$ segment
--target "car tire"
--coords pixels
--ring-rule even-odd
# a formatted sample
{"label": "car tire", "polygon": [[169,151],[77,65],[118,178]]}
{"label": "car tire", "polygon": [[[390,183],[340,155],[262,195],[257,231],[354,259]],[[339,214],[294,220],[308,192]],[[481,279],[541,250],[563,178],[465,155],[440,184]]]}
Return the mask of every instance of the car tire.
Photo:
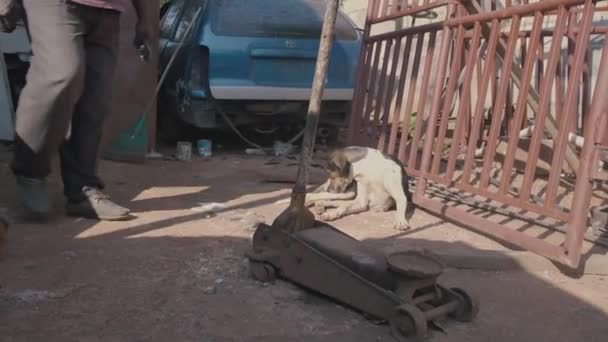
{"label": "car tire", "polygon": [[178,141],[188,141],[193,135],[194,128],[181,120],[174,111],[168,111],[162,110],[158,112],[157,126],[158,136],[160,140],[166,143],[174,143]]}

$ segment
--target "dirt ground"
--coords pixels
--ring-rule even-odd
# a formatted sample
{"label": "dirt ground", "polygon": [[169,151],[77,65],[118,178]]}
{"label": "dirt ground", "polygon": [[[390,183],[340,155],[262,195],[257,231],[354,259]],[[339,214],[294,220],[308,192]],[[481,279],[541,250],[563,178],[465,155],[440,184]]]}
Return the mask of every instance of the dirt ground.
{"label": "dirt ground", "polygon": [[[57,201],[57,216],[47,225],[19,223],[14,204],[14,188],[5,153],[0,160],[0,213],[13,221],[0,265],[0,341],[356,341],[393,341],[386,325],[374,325],[359,314],[284,281],[264,285],[250,278],[244,253],[248,249],[255,220],[270,222],[285,206],[275,202],[288,196],[289,185],[263,182],[269,178],[294,177],[296,168],[285,164],[268,165],[268,158],[229,154],[216,155],[209,161],[197,159],[190,163],[171,161],[151,161],[143,166],[102,162],[101,172],[113,197],[133,209],[136,218],[128,222],[104,223],[63,217],[60,182],[55,178],[52,184]],[[477,320],[471,324],[449,323],[444,327],[447,334],[435,330],[429,340],[434,342],[449,341],[606,341],[608,330],[608,283],[602,275],[566,276],[554,268],[528,272],[523,269],[487,271],[448,269],[440,279],[442,283],[468,289],[480,299],[481,310]],[[391,228],[392,213],[366,213],[335,222],[335,226],[377,248],[388,249],[403,246],[424,246],[436,251],[449,250],[471,253],[487,250],[507,253],[505,246],[418,210],[411,221],[413,229],[402,234]],[[219,212],[214,216],[201,211],[201,204],[220,203]],[[318,182],[322,175],[314,174],[311,179]],[[604,250],[594,249],[592,253],[605,254]]]}

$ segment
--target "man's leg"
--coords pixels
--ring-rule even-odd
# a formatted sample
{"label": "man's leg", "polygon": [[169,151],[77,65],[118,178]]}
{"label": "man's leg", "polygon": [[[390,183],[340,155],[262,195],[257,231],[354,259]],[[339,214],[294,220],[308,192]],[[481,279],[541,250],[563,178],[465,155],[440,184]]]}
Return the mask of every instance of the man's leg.
{"label": "man's leg", "polygon": [[108,196],[102,193],[103,185],[97,174],[97,167],[99,147],[104,121],[110,110],[112,90],[112,84],[118,51],[120,16],[118,12],[90,7],[80,6],[88,29],[84,44],[86,56],[86,67],[84,93],[76,105],[72,121],[71,134],[69,138],[62,146],[60,151],[62,175],[64,184],[64,192],[68,199],[67,211],[70,215],[109,220],[125,219],[130,211],[113,203]]}
{"label": "man's leg", "polygon": [[22,205],[33,214],[46,214],[51,210],[44,179],[51,173],[50,163],[52,155],[56,152],[65,135],[76,102],[82,92],[84,81],[84,42],[83,37],[84,27],[78,16],[70,10],[63,0],[24,0],[24,7],[27,14],[33,54],[31,65],[27,77],[27,83],[21,94],[16,114],[16,143],[14,160],[12,166],[13,171],[17,177]]}

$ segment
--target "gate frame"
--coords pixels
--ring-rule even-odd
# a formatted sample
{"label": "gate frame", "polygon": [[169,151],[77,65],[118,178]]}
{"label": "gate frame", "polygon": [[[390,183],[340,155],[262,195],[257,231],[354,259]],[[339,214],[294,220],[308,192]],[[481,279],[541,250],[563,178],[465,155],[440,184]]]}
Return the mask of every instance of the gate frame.
{"label": "gate frame", "polygon": [[[554,142],[554,156],[548,183],[549,197],[543,207],[529,202],[529,191],[523,190],[526,197],[516,198],[500,193],[493,194],[470,185],[457,184],[449,177],[439,177],[436,164],[441,157],[434,159],[433,148],[438,127],[440,145],[446,137],[442,127],[428,123],[424,134],[420,136],[424,115],[418,115],[413,146],[417,146],[418,139],[424,140],[420,170],[415,170],[416,152],[406,157],[403,142],[400,146],[398,156],[401,161],[409,161],[407,170],[418,178],[413,200],[416,205],[435,214],[462,223],[476,231],[506,241],[569,267],[578,268],[580,261],[594,181],[605,144],[607,134],[601,131],[603,121],[608,126],[608,97],[597,94],[608,94],[608,32],[594,29],[591,24],[597,3],[593,0],[552,0],[508,6],[502,9],[482,12],[476,0],[429,0],[414,2],[407,9],[387,4],[403,4],[400,0],[370,0],[365,28],[364,43],[361,53],[349,138],[350,143],[356,143],[362,127],[372,133],[372,142],[380,129],[379,149],[395,154],[396,128],[393,121],[388,147],[386,136],[390,106],[388,97],[384,99],[384,86],[386,75],[384,71],[377,93],[373,85],[368,94],[369,69],[373,67],[371,84],[375,85],[380,50],[386,40],[387,47],[382,68],[386,70],[393,39],[408,38],[406,51],[412,54],[411,37],[418,32],[433,32],[432,37],[441,29],[442,33],[439,49],[439,62],[430,112],[426,122],[438,122],[446,105],[442,100],[449,63],[451,44],[464,37],[464,25],[473,26],[473,40],[478,42],[480,33],[494,48],[504,61],[512,61],[512,52],[517,39],[510,45],[506,43],[519,34],[518,30],[510,30],[509,38],[502,38],[500,31],[494,32],[488,22],[498,23],[498,19],[512,19],[558,12],[562,25],[557,24],[553,34],[559,40],[575,31],[578,48],[572,47],[572,62],[567,69],[578,80],[590,76],[584,74],[588,54],[582,46],[587,46],[591,32],[605,33],[605,37],[595,90],[590,104],[582,105],[590,110],[583,116],[585,126],[596,121],[598,129],[584,129],[584,143],[578,155],[567,143],[568,130],[558,130],[559,124],[570,127],[576,104],[575,97],[577,89],[569,83],[566,92],[564,118],[553,119],[548,113],[552,85],[555,75],[539,79],[544,82],[538,94],[534,88],[525,85],[532,81],[529,77],[522,79],[522,75],[531,77],[532,70],[524,70],[514,62],[506,68],[510,78],[501,84],[497,92],[500,103],[509,99],[500,97],[511,82],[522,90],[518,106],[531,107],[536,113],[535,119],[545,124]],[[521,209],[526,209],[564,221],[567,225],[564,244],[556,245],[504,226],[427,196],[428,183],[435,184],[476,195]],[[417,26],[373,36],[369,36],[372,25],[429,10],[446,5],[448,17],[442,22]],[[553,207],[562,165],[565,159],[577,175],[570,212],[564,212]],[[462,70],[450,69],[448,80],[454,83],[463,76],[466,83],[474,71],[464,73],[468,60],[474,58],[475,48],[467,56],[463,56]],[[538,156],[542,130],[535,130],[529,154]],[[575,10],[583,13],[577,27],[565,24]],[[559,63],[557,54],[562,50],[553,47],[549,57],[549,70]],[[531,184],[534,174],[529,174],[536,166],[535,160],[524,173],[524,183]],[[506,160],[514,158],[516,144],[510,139]],[[375,112],[372,128],[365,124],[364,119],[373,108]],[[385,115],[379,123],[380,107],[374,109],[370,103],[379,96],[376,106],[384,107]],[[497,133],[490,133],[488,140],[492,150],[496,147]],[[451,103],[450,91],[456,84],[448,85],[447,103]],[[466,157],[472,157],[472,147],[470,143]],[[589,95],[589,90],[583,89],[583,97]],[[428,75],[424,73],[422,79],[428,81]],[[545,35],[539,26],[537,33]],[[564,27],[571,27],[570,32],[565,32]],[[406,123],[411,118],[405,113]],[[417,48],[415,59],[420,57]],[[398,111],[402,99],[398,99]],[[394,121],[399,119],[395,113]]]}

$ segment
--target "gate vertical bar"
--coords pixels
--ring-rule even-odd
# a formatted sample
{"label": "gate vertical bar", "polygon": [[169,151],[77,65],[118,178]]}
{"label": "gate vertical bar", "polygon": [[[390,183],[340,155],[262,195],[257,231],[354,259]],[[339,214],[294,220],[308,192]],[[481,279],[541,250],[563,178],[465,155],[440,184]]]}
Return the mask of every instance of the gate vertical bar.
{"label": "gate vertical bar", "polygon": [[593,4],[592,0],[588,0],[585,4],[584,11],[581,21],[580,29],[577,39],[578,41],[574,53],[573,67],[569,76],[570,78],[562,115],[563,120],[559,133],[554,142],[554,150],[551,170],[548,183],[545,204],[546,208],[551,208],[555,202],[559,180],[561,173],[566,145],[568,142],[568,136],[571,131],[571,127],[577,116],[577,108],[576,103],[580,88],[579,81],[582,75],[584,66],[584,60],[587,49],[585,43],[589,41],[591,26],[593,18]]}
{"label": "gate vertical bar", "polygon": [[514,16],[511,22],[511,29],[507,45],[507,49],[504,61],[502,64],[503,69],[496,99],[493,105],[493,110],[491,120],[490,131],[483,161],[482,171],[480,181],[481,187],[488,187],[492,162],[495,156],[502,120],[502,115],[505,110],[505,104],[507,97],[508,88],[510,81],[511,69],[513,65],[512,60],[514,60],[516,43],[520,28],[520,16]]}
{"label": "gate vertical bar", "polygon": [[[465,121],[461,118],[465,117],[469,107],[465,105],[461,105],[457,114],[457,121],[452,141],[450,152],[448,159],[446,174],[445,178],[448,180],[452,179],[454,173],[457,155],[460,151],[460,144],[463,133]],[[463,93],[461,93],[461,97],[470,98],[471,94],[471,86],[475,65],[478,59],[478,49],[480,44],[481,30],[480,26],[476,25],[474,29],[474,34],[471,45],[471,50],[466,63],[465,70],[465,79],[463,85]],[[494,24],[497,32],[499,25],[497,20]]]}
{"label": "gate vertical bar", "polygon": [[[591,177],[592,167],[597,167],[597,165],[592,165],[593,156],[595,148],[595,137],[593,136],[599,132],[595,130],[589,130],[585,136],[585,140],[580,157],[580,166],[574,193],[572,209],[572,215],[569,225],[565,243],[565,247],[569,264],[572,267],[576,267],[580,260],[583,237],[586,227],[588,213],[593,185]],[[608,93],[608,32],[604,37],[604,44],[598,72],[598,76],[593,98],[588,119],[591,122],[600,122],[607,119],[608,115],[608,96],[604,96]]]}
{"label": "gate vertical bar", "polygon": [[403,124],[403,128],[398,151],[398,159],[406,162],[406,155],[407,143],[409,135],[409,127],[411,118],[413,102],[416,91],[417,78],[420,61],[424,38],[424,33],[418,34],[416,45],[415,54],[410,75],[410,85],[404,113]]}
{"label": "gate vertical bar", "polygon": [[527,202],[529,199],[535,174],[541,143],[545,128],[544,126],[550,109],[550,97],[558,60],[561,54],[561,43],[564,33],[566,27],[567,11],[564,6],[560,6],[558,12],[558,16],[550,50],[548,63],[541,87],[540,92],[539,108],[535,118],[535,124],[529,152],[520,193],[520,201]]}
{"label": "gate vertical bar", "polygon": [[[412,148],[410,152],[409,162],[407,163],[412,169],[416,167],[416,163],[418,158],[418,145],[420,144],[421,134],[426,112],[427,94],[425,93],[420,98],[418,105],[416,123],[411,144]],[[436,47],[437,31],[433,31],[430,36],[427,50],[426,59],[421,87],[420,86],[421,91],[427,91],[430,81],[430,76],[433,65]]]}
{"label": "gate vertical bar", "polygon": [[503,164],[503,171],[499,188],[499,194],[504,195],[510,182],[512,172],[515,160],[515,154],[518,147],[519,139],[519,131],[523,124],[527,113],[528,101],[528,90],[530,89],[534,65],[537,56],[540,52],[539,42],[538,38],[541,34],[544,16],[541,12],[536,12],[534,18],[532,33],[529,42],[529,46],[522,74],[521,86],[519,92],[514,121],[514,129],[510,132],[505,160]]}
{"label": "gate vertical bar", "polygon": [[365,100],[367,97],[367,86],[368,82],[369,66],[371,63],[375,43],[369,43],[368,41],[371,31],[371,21],[374,16],[374,10],[380,0],[369,0],[366,16],[366,18],[362,40],[362,46],[359,57],[356,89],[353,100],[351,113],[350,124],[347,140],[349,144],[355,144],[355,138],[359,133],[363,114],[363,109],[365,106]]}
{"label": "gate vertical bar", "polygon": [[[431,160],[431,150],[432,150],[437,118],[441,101],[441,96],[445,75],[446,74],[451,40],[452,40],[452,29],[448,26],[444,26],[442,33],[442,38],[438,63],[439,63],[439,68],[437,72],[437,76],[433,97],[433,102],[427,125],[426,136],[424,145],[420,171],[421,176],[416,184],[415,197],[422,200],[426,191],[427,181],[424,175],[429,172],[429,168]],[[449,4],[447,9],[448,13],[448,18],[453,15],[455,8],[455,4]]]}
{"label": "gate vertical bar", "polygon": [[493,70],[496,68],[496,55],[500,32],[500,23],[498,20],[494,20],[492,26],[487,56],[487,61],[483,71],[481,88],[475,107],[473,114],[473,121],[472,125],[465,157],[465,163],[460,181],[462,183],[469,184],[474,162],[474,157],[475,149],[481,133],[481,128],[483,120],[483,107],[485,103],[487,95],[489,82],[493,82],[492,78],[494,74]]}

